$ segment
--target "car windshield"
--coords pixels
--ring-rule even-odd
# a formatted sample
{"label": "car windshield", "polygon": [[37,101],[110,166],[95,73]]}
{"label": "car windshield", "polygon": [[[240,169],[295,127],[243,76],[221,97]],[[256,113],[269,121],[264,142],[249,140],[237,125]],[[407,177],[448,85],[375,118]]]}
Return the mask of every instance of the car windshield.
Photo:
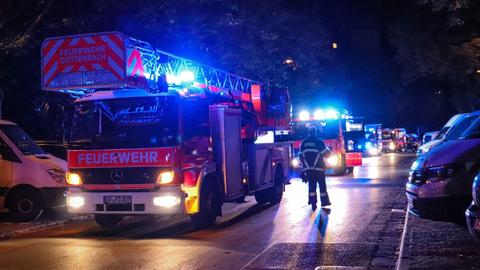
{"label": "car windshield", "polygon": [[450,130],[445,137],[446,141],[450,140],[454,140],[459,138],[475,120],[479,118],[479,116],[475,115],[474,116],[470,116],[466,117],[460,121],[457,125]]}
{"label": "car windshield", "polygon": [[178,114],[179,103],[177,97],[157,96],[155,97],[145,97],[87,101],[77,103],[75,107],[73,123],[70,139],[71,145],[88,145],[98,148],[123,147],[127,148],[132,147],[150,147],[169,146],[177,144],[179,139]]}
{"label": "car windshield", "polygon": [[14,125],[0,125],[0,129],[9,139],[22,153],[24,155],[41,155],[48,154],[44,150],[40,148],[28,134],[22,129],[18,126]]}
{"label": "car windshield", "polygon": [[463,132],[459,138],[461,139],[465,139],[480,138],[480,118],[477,117],[475,121]]}

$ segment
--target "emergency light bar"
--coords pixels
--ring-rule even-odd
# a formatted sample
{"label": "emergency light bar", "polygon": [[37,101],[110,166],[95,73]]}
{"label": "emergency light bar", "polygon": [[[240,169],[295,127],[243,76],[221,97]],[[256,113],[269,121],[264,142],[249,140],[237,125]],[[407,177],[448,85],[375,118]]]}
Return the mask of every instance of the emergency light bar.
{"label": "emergency light bar", "polygon": [[318,121],[331,120],[335,120],[340,118],[343,119],[347,119],[351,118],[351,117],[345,109],[343,113],[339,111],[334,109],[319,109],[315,110],[312,117],[309,111],[304,110],[299,113],[298,118],[301,121],[307,121],[314,120]]}

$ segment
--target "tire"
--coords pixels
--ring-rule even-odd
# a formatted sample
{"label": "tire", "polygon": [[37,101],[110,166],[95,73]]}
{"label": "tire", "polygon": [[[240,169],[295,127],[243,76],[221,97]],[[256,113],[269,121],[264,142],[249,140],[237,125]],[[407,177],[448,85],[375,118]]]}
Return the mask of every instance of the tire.
{"label": "tire", "polygon": [[124,218],[123,216],[115,215],[106,215],[96,214],[95,216],[95,220],[97,224],[103,228],[111,228],[115,226],[120,223],[123,219]]}
{"label": "tire", "polygon": [[208,227],[215,224],[216,218],[221,215],[221,208],[222,204],[218,190],[214,185],[213,181],[207,181],[202,187],[200,197],[200,209],[199,213],[194,214],[190,216],[191,220],[195,228],[203,228]]}
{"label": "tire", "polygon": [[40,217],[45,210],[45,205],[42,197],[39,191],[32,189],[19,189],[12,194],[9,200],[9,209],[14,219],[21,222],[32,221]]}

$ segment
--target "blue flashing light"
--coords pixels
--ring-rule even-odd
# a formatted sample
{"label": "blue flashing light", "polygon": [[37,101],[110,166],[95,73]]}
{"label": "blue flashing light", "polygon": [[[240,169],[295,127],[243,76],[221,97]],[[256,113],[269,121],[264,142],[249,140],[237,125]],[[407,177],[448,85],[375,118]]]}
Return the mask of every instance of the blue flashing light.
{"label": "blue flashing light", "polygon": [[370,142],[366,142],[365,147],[367,150],[371,149],[372,147],[372,143]]}
{"label": "blue flashing light", "polygon": [[338,119],[339,117],[339,112],[333,109],[328,109],[325,113],[326,118],[329,119]]}
{"label": "blue flashing light", "polygon": [[309,112],[304,110],[305,111],[301,111],[299,115],[299,119],[302,121],[306,121],[310,119],[310,114]]}
{"label": "blue flashing light", "polygon": [[182,71],[179,76],[181,82],[191,82],[195,80],[195,77],[193,72],[189,71]]}
{"label": "blue flashing light", "polygon": [[327,117],[325,117],[325,112],[321,109],[319,109],[315,111],[314,114],[314,119],[317,120],[323,120]]}

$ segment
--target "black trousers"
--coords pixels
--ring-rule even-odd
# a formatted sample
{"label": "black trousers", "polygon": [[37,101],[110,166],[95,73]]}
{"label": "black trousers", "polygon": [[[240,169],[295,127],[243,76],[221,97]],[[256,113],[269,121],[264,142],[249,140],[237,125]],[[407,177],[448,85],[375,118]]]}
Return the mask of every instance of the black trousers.
{"label": "black trousers", "polygon": [[317,197],[316,188],[318,182],[320,193],[321,204],[328,204],[330,203],[327,191],[325,175],[325,171],[308,170],[306,171],[305,172],[305,177],[308,183],[309,191],[309,203],[316,203],[317,201]]}

